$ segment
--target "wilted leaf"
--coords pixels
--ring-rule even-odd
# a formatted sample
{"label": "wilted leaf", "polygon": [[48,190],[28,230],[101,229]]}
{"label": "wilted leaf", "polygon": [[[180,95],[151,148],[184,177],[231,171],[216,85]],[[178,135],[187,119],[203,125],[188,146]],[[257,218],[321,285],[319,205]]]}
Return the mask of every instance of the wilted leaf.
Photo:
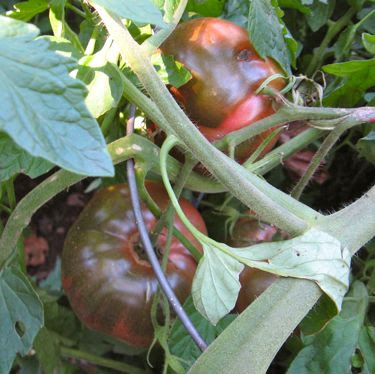
{"label": "wilted leaf", "polygon": [[26,238],[24,242],[24,247],[27,258],[27,265],[32,266],[36,266],[44,264],[49,248],[48,243],[45,238],[33,235]]}
{"label": "wilted leaf", "polygon": [[312,228],[302,235],[292,239],[280,242],[264,243],[245,248],[233,249],[229,249],[237,258],[248,266],[271,272],[278,275],[299,278],[303,278],[315,281],[319,286],[335,303],[339,311],[343,298],[348,289],[349,281],[350,262],[351,256],[349,252],[346,248],[342,248],[341,244],[337,239],[322,231]]}

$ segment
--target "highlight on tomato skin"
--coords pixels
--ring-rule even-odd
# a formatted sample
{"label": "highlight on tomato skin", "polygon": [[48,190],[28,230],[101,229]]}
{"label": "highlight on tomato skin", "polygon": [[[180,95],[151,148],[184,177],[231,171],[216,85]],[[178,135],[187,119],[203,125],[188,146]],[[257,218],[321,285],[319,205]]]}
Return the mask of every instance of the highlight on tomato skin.
{"label": "highlight on tomato skin", "polygon": [[[65,241],[62,257],[62,284],[73,310],[81,321],[89,328],[120,339],[134,346],[141,347],[148,347],[153,339],[153,328],[150,318],[150,308],[158,283],[151,266],[143,253],[131,205],[129,190],[125,183],[98,190],[70,230]],[[179,300],[183,303],[191,291],[191,284],[197,265],[190,253],[177,239],[173,238],[166,272],[167,278]],[[186,199],[180,199],[180,205],[191,222],[203,233],[207,233],[205,223],[197,210]],[[162,185],[155,182],[147,182],[146,187],[152,197],[162,210],[167,208],[169,199]],[[202,247],[176,216],[174,224],[188,240],[201,251]],[[156,223],[156,219],[143,203],[142,210],[148,230],[152,230]],[[159,251],[163,251],[167,233],[164,228],[159,237],[156,245]]]}
{"label": "highlight on tomato skin", "polygon": [[[268,95],[256,94],[256,91],[265,80],[271,76],[282,71],[274,61],[267,58],[263,60],[256,52],[250,41],[246,30],[229,21],[215,18],[200,18],[181,23],[160,47],[163,54],[173,55],[175,59],[183,63],[192,73],[192,79],[184,85],[178,88],[172,87],[171,91],[184,108],[187,114],[209,141],[218,140],[229,133],[247,126],[274,113],[272,100]],[[274,129],[271,129],[247,142],[242,147],[240,154],[236,154],[237,161],[242,162],[252,154]],[[283,88],[285,83],[283,79],[279,78],[270,82],[270,87],[279,90]],[[260,156],[268,152],[278,140],[276,135]]]}

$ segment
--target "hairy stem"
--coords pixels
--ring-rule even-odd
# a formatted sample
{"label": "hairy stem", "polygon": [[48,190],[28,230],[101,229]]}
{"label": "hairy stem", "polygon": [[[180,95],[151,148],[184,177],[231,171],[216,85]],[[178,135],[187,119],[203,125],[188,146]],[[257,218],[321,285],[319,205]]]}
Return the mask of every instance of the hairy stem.
{"label": "hairy stem", "polygon": [[341,136],[346,130],[345,128],[338,127],[331,132],[330,132],[321,145],[318,150],[313,157],[307,169],[291,192],[291,196],[299,200],[303,191],[319,167],[321,163],[335,144]]}
{"label": "hairy stem", "polygon": [[359,199],[353,203],[338,212],[322,218],[318,220],[318,226],[324,231],[339,238],[342,245],[347,247],[353,255],[365,244],[375,236],[375,186],[374,186]]}
{"label": "hairy stem", "polygon": [[193,151],[195,157],[205,165],[212,174],[240,200],[258,213],[260,217],[266,221],[271,222],[290,233],[297,234],[304,232],[308,227],[307,221],[313,222],[318,213],[286,195],[251,173],[246,172],[242,167],[219,151],[208,142],[190,121],[171,95],[159,78],[151,63],[118,18],[112,16],[104,9],[97,5],[97,10],[113,39],[117,43],[121,53],[138,77],[169,123],[174,126],[170,130],[169,134],[177,135],[180,141],[185,145],[186,149]]}

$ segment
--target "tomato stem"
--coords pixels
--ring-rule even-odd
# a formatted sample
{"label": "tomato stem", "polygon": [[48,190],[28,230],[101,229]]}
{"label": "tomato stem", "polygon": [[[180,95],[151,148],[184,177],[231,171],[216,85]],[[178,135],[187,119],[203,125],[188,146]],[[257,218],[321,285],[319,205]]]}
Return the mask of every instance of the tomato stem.
{"label": "tomato stem", "polygon": [[151,96],[167,120],[173,127],[169,126],[168,134],[178,135],[179,139],[189,151],[193,151],[195,157],[204,164],[211,173],[242,202],[258,213],[261,218],[276,225],[282,229],[294,234],[300,234],[308,228],[308,221],[313,222],[319,213],[285,194],[258,177],[245,171],[242,167],[212,146],[192,123],[170,94],[168,90],[158,76],[151,63],[118,18],[110,15],[103,7],[96,6],[97,10],[103,21],[120,50],[121,55],[129,64]]}
{"label": "tomato stem", "polygon": [[319,167],[321,163],[335,144],[346,130],[346,128],[337,127],[331,132],[327,136],[313,157],[308,167],[300,179],[291,192],[291,196],[299,200],[303,191]]}
{"label": "tomato stem", "polygon": [[374,236],[375,218],[374,210],[375,204],[375,186],[374,186],[359,199],[343,209],[333,214],[319,219],[317,225],[322,230],[340,239],[340,242],[349,249],[352,254],[354,254]]}

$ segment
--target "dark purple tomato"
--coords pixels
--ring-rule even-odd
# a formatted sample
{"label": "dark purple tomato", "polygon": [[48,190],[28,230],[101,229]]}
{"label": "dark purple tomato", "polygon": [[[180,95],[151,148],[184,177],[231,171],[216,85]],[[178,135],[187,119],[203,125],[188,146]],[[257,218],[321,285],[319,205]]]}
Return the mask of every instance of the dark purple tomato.
{"label": "dark purple tomato", "polygon": [[[66,294],[74,311],[82,322],[89,328],[120,339],[134,346],[148,347],[153,337],[153,328],[150,318],[150,308],[158,284],[151,266],[143,251],[131,206],[129,190],[126,183],[105,188],[97,192],[85,208],[70,230],[65,241],[62,259],[62,282]],[[190,253],[177,239],[173,237],[166,273],[169,281],[179,300],[183,303],[191,291],[191,284],[196,268],[196,263]],[[146,188],[152,197],[163,211],[168,206],[169,197],[161,184],[147,181]],[[185,199],[180,199],[180,205],[191,222],[202,232],[206,234],[205,224],[198,211]],[[201,251],[201,246],[176,216],[173,225]],[[155,227],[156,220],[146,206],[142,204],[142,210],[149,232]],[[156,245],[159,252],[163,252],[167,231],[164,229],[159,237]]]}

